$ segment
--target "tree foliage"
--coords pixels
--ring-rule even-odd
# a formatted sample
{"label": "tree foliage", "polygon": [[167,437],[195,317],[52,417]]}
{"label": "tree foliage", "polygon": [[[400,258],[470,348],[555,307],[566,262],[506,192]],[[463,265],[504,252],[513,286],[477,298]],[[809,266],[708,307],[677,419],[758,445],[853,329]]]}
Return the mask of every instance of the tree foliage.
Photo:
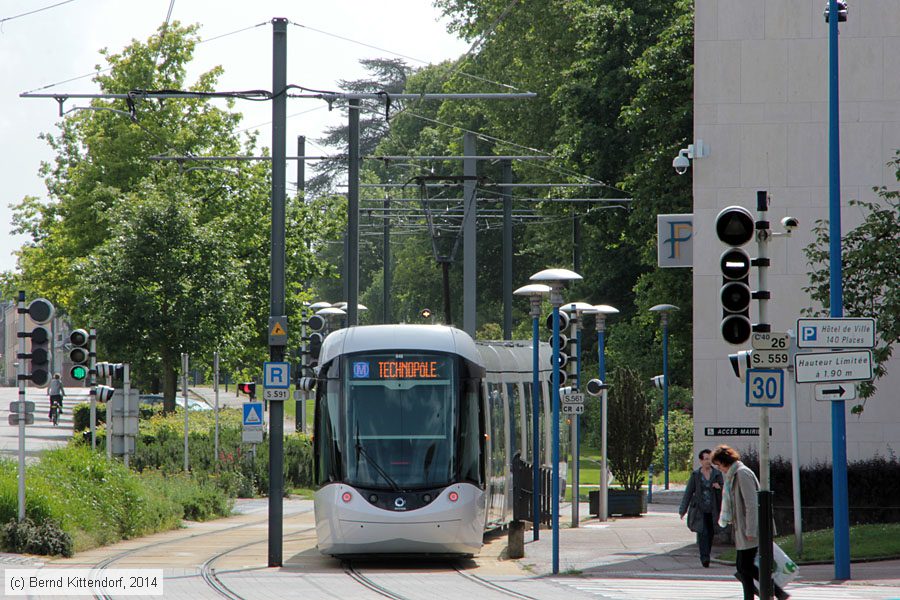
{"label": "tree foliage", "polygon": [[[881,198],[881,202],[850,201],[850,206],[859,208],[865,215],[862,224],[843,234],[841,239],[842,298],[844,314],[848,316],[877,318],[878,346],[873,350],[875,381],[860,383],[860,396],[864,401],[851,410],[856,414],[861,414],[866,399],[874,395],[876,388],[875,382],[886,374],[886,364],[892,355],[894,345],[900,340],[900,192],[881,188],[876,190]],[[821,310],[809,309],[806,313],[827,316],[830,312],[830,247],[829,220],[816,220],[813,232],[816,239],[803,250],[808,258],[810,286],[803,288],[821,306]],[[900,182],[900,151],[893,163],[897,168],[897,178]]]}

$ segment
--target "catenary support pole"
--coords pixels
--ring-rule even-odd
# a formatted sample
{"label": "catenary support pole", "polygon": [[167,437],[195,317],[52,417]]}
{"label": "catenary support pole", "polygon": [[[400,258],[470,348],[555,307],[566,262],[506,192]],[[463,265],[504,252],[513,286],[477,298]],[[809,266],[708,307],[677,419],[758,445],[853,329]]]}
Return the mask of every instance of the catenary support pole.
{"label": "catenary support pole", "polygon": [[[829,0],[829,212],[830,315],[834,318],[843,318],[841,224],[839,103],[838,6],[836,0]],[[833,509],[834,535],[834,576],[838,581],[851,579],[849,543],[849,510],[847,468],[846,427],[846,411],[845,400],[831,402],[832,421]]]}
{"label": "catenary support pole", "polygon": [[[560,415],[559,376],[560,328],[560,306],[562,302],[559,289],[554,287],[551,293],[551,301],[553,305],[553,315],[552,319],[553,327],[553,361],[551,390],[553,407],[552,414],[552,430],[553,434],[552,447],[552,514],[551,518],[552,532],[552,571],[554,575],[559,573],[559,474]],[[554,295],[558,302],[553,301]]]}
{"label": "catenary support pole", "polygon": [[664,489],[669,490],[669,402],[668,385],[669,381],[668,372],[668,313],[664,311],[660,314],[663,333],[663,394],[664,448]]}
{"label": "catenary support pole", "polygon": [[[390,241],[391,239],[391,219],[387,217],[383,219],[383,292],[382,296],[383,312],[383,323],[388,324],[393,322],[391,300],[392,276],[392,265]],[[390,210],[391,206],[390,198],[386,198],[383,202],[383,206],[386,212]]]}
{"label": "catenary support pole", "polygon": [[[606,521],[608,517],[608,484],[607,439],[607,394],[605,389],[601,395],[601,459],[599,512],[598,517],[600,521]],[[605,319],[606,315],[601,312],[596,315],[596,327],[598,339],[598,378],[606,384],[605,341]]]}
{"label": "catenary support pole", "polygon": [[[803,550],[802,518],[800,476],[798,395],[798,386],[795,376],[791,375],[792,383],[791,406],[790,416],[792,441],[791,446],[792,497],[795,543],[795,551],[798,556],[802,556]],[[796,353],[796,339],[793,331],[788,330],[791,354]],[[788,371],[792,370],[793,366],[789,366]],[[790,362],[793,363],[793,355]]]}
{"label": "catenary support pole", "polygon": [[130,456],[136,433],[129,432],[130,402],[131,393],[130,370],[130,363],[123,363],[123,395],[124,399],[123,406],[123,430],[122,434],[123,448],[123,458],[125,467],[129,469],[130,461]]}
{"label": "catenary support pole", "polygon": [[[476,226],[477,213],[476,192],[476,160],[467,158],[464,162],[464,192],[465,212],[463,228],[463,330],[474,338],[476,334],[477,325],[476,302]],[[471,133],[465,132],[463,142],[465,155],[476,156],[475,136]]]}
{"label": "catenary support pole", "polygon": [[[271,252],[270,315],[276,317],[285,315],[285,192],[286,168],[285,158],[286,144],[286,93],[287,19],[277,17],[273,20],[272,123]],[[269,462],[268,567],[282,567],[283,505],[283,451],[284,405],[283,400],[270,402]],[[285,346],[270,345],[270,361],[279,362],[284,360]]]}
{"label": "catenary support pole", "polygon": [[347,324],[352,327],[358,325],[359,265],[359,169],[360,165],[359,150],[359,140],[360,136],[359,123],[360,104],[358,99],[350,99],[348,108],[349,128],[348,183],[348,230],[347,257],[348,261],[347,270]]}
{"label": "catenary support pole", "polygon": [[[580,419],[578,414],[572,414],[570,418],[572,475],[571,528],[578,528],[580,519],[580,506],[579,502],[580,492]],[[573,391],[580,392],[580,375],[581,321],[582,315],[579,310],[573,310],[571,314],[571,327],[570,332],[575,351],[570,360],[574,368],[574,380]]]}
{"label": "catenary support pole", "polygon": [[[503,307],[503,340],[512,340],[512,297],[513,289],[512,285],[513,273],[513,234],[512,211],[512,188],[502,186],[501,191],[503,202],[503,239],[502,244],[503,248],[502,283]],[[501,163],[501,179],[503,183],[512,183],[512,162],[504,159]]]}

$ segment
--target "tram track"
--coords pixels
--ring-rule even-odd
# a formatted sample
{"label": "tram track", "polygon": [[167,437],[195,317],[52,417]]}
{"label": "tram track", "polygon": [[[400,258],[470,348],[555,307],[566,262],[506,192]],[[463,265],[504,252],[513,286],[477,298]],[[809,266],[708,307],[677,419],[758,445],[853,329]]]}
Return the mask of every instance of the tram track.
{"label": "tram track", "polygon": [[[124,559],[162,546],[187,542],[201,538],[206,538],[229,533],[238,530],[266,524],[269,518],[264,518],[216,530],[193,534],[188,536],[157,541],[126,550],[108,557],[94,564],[91,569],[95,571],[103,570]],[[309,514],[314,509],[305,509],[289,515],[287,519]],[[103,593],[95,593],[93,597],[98,600],[113,600],[113,596]],[[219,558],[240,548],[234,547],[226,551],[218,553],[214,558]],[[260,541],[256,541],[240,546],[245,547],[264,542],[268,538],[264,538]],[[205,565],[214,561],[207,560],[201,567],[201,574]],[[240,596],[225,596],[237,600]],[[217,588],[204,578],[210,587]],[[315,527],[301,530],[305,532]]]}
{"label": "tram track", "polygon": [[[539,600],[534,597],[521,593],[469,572],[462,566],[456,564],[440,569],[441,574],[452,573],[477,586],[470,592],[465,593],[464,597],[487,598],[495,597],[510,598],[515,598],[519,600]],[[424,592],[420,590],[411,594],[388,586],[369,575],[363,573],[358,566],[352,560],[344,560],[342,565],[346,574],[356,582],[381,596],[395,600],[415,600],[419,598],[434,598],[433,588]],[[493,594],[484,591],[489,589]]]}

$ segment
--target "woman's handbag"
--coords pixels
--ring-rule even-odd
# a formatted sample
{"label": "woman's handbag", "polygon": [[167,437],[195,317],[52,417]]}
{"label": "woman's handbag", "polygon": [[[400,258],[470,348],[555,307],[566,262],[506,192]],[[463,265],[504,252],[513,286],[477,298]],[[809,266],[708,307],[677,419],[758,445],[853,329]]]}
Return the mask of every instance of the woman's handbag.
{"label": "woman's handbag", "polygon": [[701,533],[703,526],[703,516],[701,512],[694,502],[692,501],[689,507],[687,515],[687,525],[690,531],[697,533]]}
{"label": "woman's handbag", "polygon": [[[782,589],[799,575],[799,568],[795,562],[777,545],[779,544],[772,542],[773,552],[773,557],[772,576],[775,584]],[[759,553],[755,559],[755,565],[759,568]]]}

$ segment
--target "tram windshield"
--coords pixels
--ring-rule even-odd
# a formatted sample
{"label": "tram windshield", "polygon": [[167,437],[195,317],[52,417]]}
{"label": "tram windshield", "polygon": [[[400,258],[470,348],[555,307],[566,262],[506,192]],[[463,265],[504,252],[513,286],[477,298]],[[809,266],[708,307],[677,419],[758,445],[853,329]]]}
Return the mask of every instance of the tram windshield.
{"label": "tram windshield", "polygon": [[414,353],[351,354],[344,361],[344,380],[346,415],[344,430],[346,477],[348,483],[366,488],[403,489],[437,487],[450,483],[454,474],[453,453],[456,424],[457,360],[450,355]]}

